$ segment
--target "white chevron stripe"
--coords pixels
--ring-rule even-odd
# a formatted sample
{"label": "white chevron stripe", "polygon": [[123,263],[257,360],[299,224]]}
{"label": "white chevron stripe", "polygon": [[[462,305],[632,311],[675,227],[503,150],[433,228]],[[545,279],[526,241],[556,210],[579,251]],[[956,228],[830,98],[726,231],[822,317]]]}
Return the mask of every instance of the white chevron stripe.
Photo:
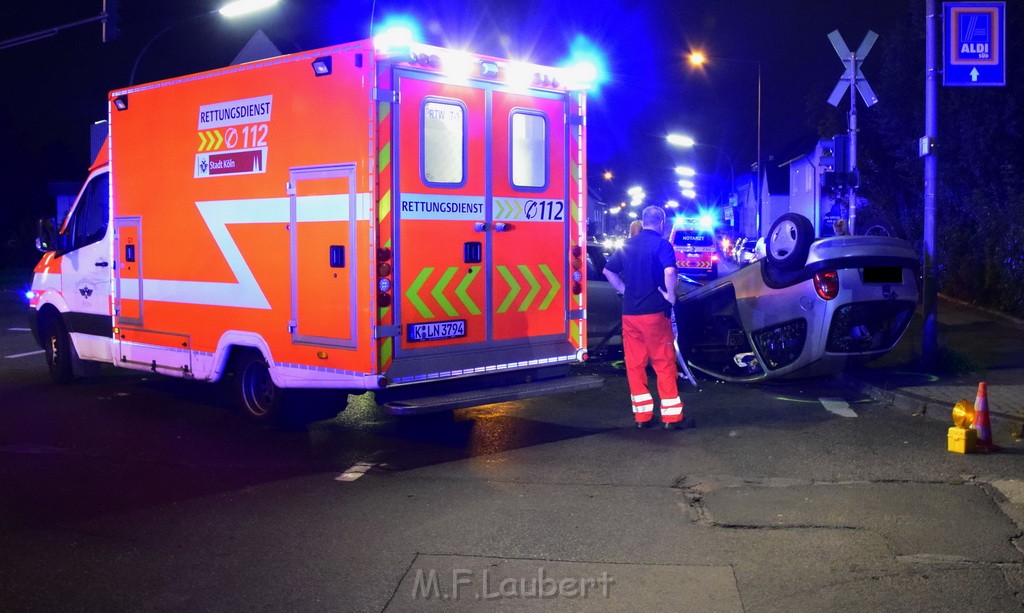
{"label": "white chevron stripe", "polygon": [[[269,309],[270,305],[260,285],[228,230],[228,224],[290,223],[290,199],[286,197],[273,198],[229,200],[196,202],[197,207],[237,282],[223,282],[191,281],[146,278],[143,282],[145,301],[263,309]],[[297,197],[297,216],[298,222],[317,222],[344,221],[349,218],[349,203],[347,194]],[[369,219],[370,195],[362,192],[356,196],[357,219],[364,220]],[[138,281],[132,279],[121,279],[122,299],[139,299]]]}

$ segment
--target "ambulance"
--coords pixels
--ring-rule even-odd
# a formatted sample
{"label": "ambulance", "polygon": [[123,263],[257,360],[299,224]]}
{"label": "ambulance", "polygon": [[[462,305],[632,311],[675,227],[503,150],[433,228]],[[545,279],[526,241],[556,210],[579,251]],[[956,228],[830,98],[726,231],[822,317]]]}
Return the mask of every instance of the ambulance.
{"label": "ambulance", "polygon": [[704,214],[697,217],[689,217],[679,216],[674,219],[669,239],[675,253],[677,267],[680,273],[712,280],[718,278],[718,256],[714,233],[714,221],[709,215]]}
{"label": "ambulance", "polygon": [[[38,245],[45,254],[35,269],[29,300],[32,326],[56,383],[70,382],[93,362],[201,381],[230,380],[245,413],[259,422],[278,421],[295,389],[375,390],[511,373],[498,389],[485,382],[474,403],[598,386],[588,377],[565,377],[571,365],[586,360],[585,188],[585,84],[570,71],[412,43],[389,45],[370,39],[112,91],[108,96],[108,135],[68,216],[59,223],[41,221]],[[455,405],[402,403],[391,407],[396,414]]]}

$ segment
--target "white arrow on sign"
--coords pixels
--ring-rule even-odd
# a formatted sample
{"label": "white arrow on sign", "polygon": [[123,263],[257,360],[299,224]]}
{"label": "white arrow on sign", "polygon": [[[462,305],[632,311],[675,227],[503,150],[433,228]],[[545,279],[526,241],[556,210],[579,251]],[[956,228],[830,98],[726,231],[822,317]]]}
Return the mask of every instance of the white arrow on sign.
{"label": "white arrow on sign", "polygon": [[851,80],[855,82],[857,90],[868,107],[872,106],[879,101],[860,69],[864,59],[878,38],[878,34],[872,31],[868,32],[855,54],[851,52],[839,32],[835,30],[828,34],[828,38],[845,66],[845,70],[827,101],[834,106],[838,105],[846,91],[850,88]]}
{"label": "white arrow on sign", "polygon": [[969,73],[971,77],[972,82],[977,82],[980,73],[979,72],[976,67],[973,67],[970,73]]}

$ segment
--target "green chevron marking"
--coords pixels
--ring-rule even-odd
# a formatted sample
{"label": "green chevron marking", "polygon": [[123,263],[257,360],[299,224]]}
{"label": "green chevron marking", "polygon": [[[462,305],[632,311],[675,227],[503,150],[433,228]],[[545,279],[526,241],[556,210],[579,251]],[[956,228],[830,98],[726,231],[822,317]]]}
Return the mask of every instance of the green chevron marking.
{"label": "green chevron marking", "polygon": [[448,316],[454,317],[459,314],[452,306],[448,299],[444,294],[444,291],[454,275],[456,274],[458,268],[453,266],[447,269],[430,293],[437,301]]}
{"label": "green chevron marking", "polygon": [[435,317],[432,312],[423,301],[418,294],[421,288],[433,271],[434,267],[428,267],[423,269],[406,292],[405,295],[417,310],[421,316],[427,319],[431,319]]}
{"label": "green chevron marking", "polygon": [[474,279],[479,267],[471,267],[466,275],[458,285],[455,292],[456,296],[460,299],[463,304],[472,315],[480,315],[481,311],[468,295],[466,291]]}
{"label": "green chevron marking", "polygon": [[518,265],[518,269],[526,279],[531,288],[529,292],[519,307],[517,311],[522,312],[527,310],[540,289],[540,286],[535,277],[528,267],[524,265]]}
{"label": "green chevron marking", "polygon": [[383,221],[391,211],[391,192],[387,191],[380,199],[378,217],[380,221]]}
{"label": "green chevron marking", "polygon": [[515,201],[511,203],[512,205],[512,211],[509,216],[510,219],[520,219],[523,213],[523,209],[522,205],[519,201]]}
{"label": "green chevron marking", "polygon": [[551,288],[538,308],[541,310],[546,310],[559,292],[561,285],[552,273],[549,267],[545,264],[540,264],[539,268],[546,278],[551,287]]}
{"label": "green chevron marking", "polygon": [[494,214],[494,219],[501,219],[505,217],[506,206],[503,200],[495,199],[494,203],[497,209]]}
{"label": "green chevron marking", "polygon": [[506,312],[510,305],[521,290],[521,286],[515,279],[504,265],[497,266],[498,271],[510,287],[510,291],[498,309],[497,313],[502,313]]}
{"label": "green chevron marking", "polygon": [[391,154],[391,143],[387,142],[380,150],[378,158],[378,173],[382,173],[389,163]]}

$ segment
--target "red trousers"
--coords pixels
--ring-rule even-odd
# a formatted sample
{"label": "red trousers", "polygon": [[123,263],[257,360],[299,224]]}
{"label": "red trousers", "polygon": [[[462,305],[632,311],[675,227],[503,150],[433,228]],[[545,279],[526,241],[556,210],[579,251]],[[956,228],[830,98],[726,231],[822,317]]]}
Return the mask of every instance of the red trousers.
{"label": "red trousers", "polygon": [[631,402],[636,422],[649,422],[653,417],[654,401],[648,388],[646,367],[649,361],[656,373],[658,393],[661,403],[661,418],[664,423],[673,423],[682,421],[683,404],[679,396],[677,384],[678,372],[673,344],[674,338],[670,319],[662,313],[640,315],[622,315],[622,333],[626,372],[631,396]]}

